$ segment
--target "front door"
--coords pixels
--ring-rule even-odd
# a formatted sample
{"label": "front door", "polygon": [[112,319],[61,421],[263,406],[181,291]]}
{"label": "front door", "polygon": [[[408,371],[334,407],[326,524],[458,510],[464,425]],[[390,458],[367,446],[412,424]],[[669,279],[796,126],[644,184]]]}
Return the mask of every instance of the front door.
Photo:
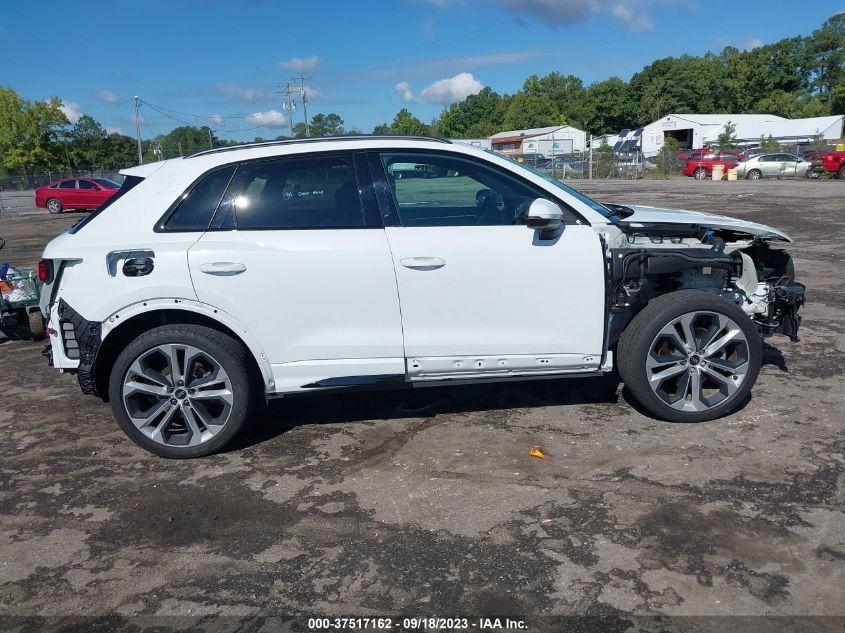
{"label": "front door", "polygon": [[[527,228],[525,220],[530,203],[538,197],[553,198],[548,192],[488,162],[448,153],[395,152],[382,153],[371,164],[373,171],[387,182],[391,195],[384,196],[398,225],[386,227],[399,287],[405,348],[409,377],[420,380],[473,375],[506,375],[590,370],[599,366],[603,343],[605,298],[603,253],[598,234],[588,225],[568,222],[558,235],[544,239],[540,232]],[[395,165],[415,164],[414,177],[394,178]]]}
{"label": "front door", "polygon": [[233,314],[260,343],[270,363],[277,391],[293,391],[405,378],[398,294],[388,245],[375,203],[362,204],[361,188],[370,184],[358,181],[352,153],[284,157],[240,164],[219,207],[211,228],[189,251],[190,271],[200,300]]}

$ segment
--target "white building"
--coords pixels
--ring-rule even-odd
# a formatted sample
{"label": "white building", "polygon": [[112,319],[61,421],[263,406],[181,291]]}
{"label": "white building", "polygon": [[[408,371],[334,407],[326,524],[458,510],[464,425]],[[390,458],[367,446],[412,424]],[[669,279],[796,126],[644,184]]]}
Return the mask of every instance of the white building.
{"label": "white building", "polygon": [[642,128],[640,147],[644,155],[653,156],[663,147],[665,136],[672,136],[678,141],[681,147],[697,149],[709,144],[715,144],[720,134],[724,132],[726,123],[730,122],[736,126],[734,134],[739,145],[750,145],[770,136],[774,139],[782,142],[805,143],[811,141],[819,133],[827,141],[841,139],[843,128],[843,115],[795,119],[787,119],[779,116],[766,114],[670,114]]}
{"label": "white building", "polygon": [[490,139],[486,138],[480,138],[476,139],[448,139],[453,142],[466,144],[488,150],[492,148]]}
{"label": "white building", "polygon": [[494,134],[490,139],[493,150],[505,154],[537,154],[547,157],[575,152],[582,152],[586,150],[586,132],[570,126],[552,126],[548,127],[507,131]]}

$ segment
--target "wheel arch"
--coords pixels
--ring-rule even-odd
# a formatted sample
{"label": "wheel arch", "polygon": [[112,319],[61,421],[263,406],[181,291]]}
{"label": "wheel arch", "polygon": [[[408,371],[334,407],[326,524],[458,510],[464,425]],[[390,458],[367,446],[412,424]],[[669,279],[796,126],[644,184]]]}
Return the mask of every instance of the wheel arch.
{"label": "wheel arch", "polygon": [[108,401],[108,383],[112,368],[118,356],[128,343],[144,331],[164,324],[190,324],[208,327],[231,337],[243,345],[251,362],[250,372],[263,383],[265,392],[272,390],[274,384],[269,361],[257,343],[238,320],[222,310],[203,304],[175,299],[142,302],[128,306],[107,318],[102,325],[102,342],[97,352],[93,369],[93,377],[97,393],[104,401]]}

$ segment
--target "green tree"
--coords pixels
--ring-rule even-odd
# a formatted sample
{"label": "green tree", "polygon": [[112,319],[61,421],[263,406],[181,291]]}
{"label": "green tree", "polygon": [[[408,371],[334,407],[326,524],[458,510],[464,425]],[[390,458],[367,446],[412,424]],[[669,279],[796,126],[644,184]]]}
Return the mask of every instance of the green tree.
{"label": "green tree", "polygon": [[106,142],[108,135],[102,125],[88,115],[82,115],[69,132],[70,146],[69,151],[73,168],[80,170],[92,170],[100,168],[105,161],[108,149]]}
{"label": "green tree", "polygon": [[458,103],[453,103],[444,109],[437,122],[437,135],[449,138],[472,138],[487,137],[502,130],[504,111],[500,106],[503,98],[487,86],[478,93],[470,96]]}
{"label": "green tree", "polygon": [[763,152],[775,152],[779,151],[780,147],[779,143],[769,134],[768,138],[762,137],[761,135],[760,142],[760,147]]}
{"label": "green tree", "polygon": [[63,147],[60,141],[62,128],[68,121],[61,109],[62,101],[55,97],[45,101],[29,101],[19,96],[11,87],[5,88],[0,87],[0,169],[8,173],[29,173],[53,169],[68,162],[62,159]]}
{"label": "green tree", "polygon": [[736,129],[736,125],[729,120],[725,124],[722,132],[717,136],[717,144],[719,149],[729,149],[734,146],[736,139],[735,133]]}
{"label": "green tree", "polygon": [[541,95],[530,94],[523,92],[517,92],[510,100],[503,119],[503,127],[508,130],[536,128],[565,124],[565,120],[549,98]]}
{"label": "green tree", "polygon": [[586,112],[585,107],[586,92],[583,82],[579,77],[570,74],[566,75],[555,71],[541,78],[536,75],[529,76],[524,83],[523,92],[529,94],[548,98],[569,124],[577,126],[584,125]]}
{"label": "green tree", "polygon": [[594,134],[613,133],[630,126],[636,115],[637,108],[627,83],[617,77],[613,77],[607,80],[590,85],[587,90],[585,128]]}
{"label": "green tree", "polygon": [[664,143],[658,154],[656,163],[657,169],[655,175],[664,178],[669,178],[677,169],[677,154],[679,150],[679,143],[674,137],[667,135],[664,138]]}
{"label": "green tree", "polygon": [[402,135],[428,135],[430,131],[429,127],[416,117],[406,108],[402,108],[395,116],[391,124],[380,124],[374,127],[373,133],[379,135],[391,134]]}
{"label": "green tree", "polygon": [[829,106],[833,103],[835,90],[845,79],[845,12],[840,12],[825,21],[821,28],[813,32],[809,46],[809,50],[814,62],[814,74],[812,85],[819,92],[824,93]]}

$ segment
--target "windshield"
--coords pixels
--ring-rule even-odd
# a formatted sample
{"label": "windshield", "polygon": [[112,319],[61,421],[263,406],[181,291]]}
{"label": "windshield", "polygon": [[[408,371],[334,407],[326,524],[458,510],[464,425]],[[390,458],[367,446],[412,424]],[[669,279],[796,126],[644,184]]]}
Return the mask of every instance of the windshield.
{"label": "windshield", "polygon": [[560,181],[539,170],[528,166],[524,163],[520,163],[509,157],[487,150],[488,151],[508,160],[519,167],[528,171],[542,178],[546,181],[578,200],[606,218],[616,222],[620,219],[619,215],[615,212],[578,191],[564,184]]}

